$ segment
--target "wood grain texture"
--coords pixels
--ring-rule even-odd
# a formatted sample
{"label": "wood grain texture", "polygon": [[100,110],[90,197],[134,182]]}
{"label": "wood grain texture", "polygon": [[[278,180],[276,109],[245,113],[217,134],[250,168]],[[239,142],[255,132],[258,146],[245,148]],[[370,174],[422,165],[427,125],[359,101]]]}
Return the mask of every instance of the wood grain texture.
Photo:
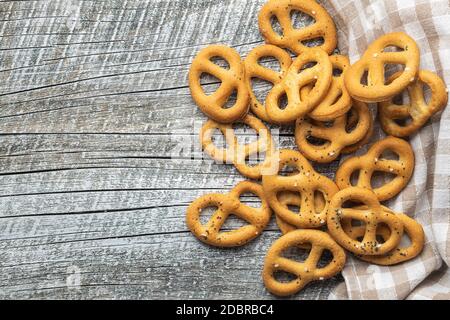
{"label": "wood grain texture", "polygon": [[[245,247],[225,250],[207,247],[196,240],[187,230],[184,220],[186,207],[193,199],[207,192],[225,192],[243,179],[234,168],[198,158],[199,150],[194,150],[195,158],[176,149],[180,141],[197,142],[198,125],[205,119],[191,99],[187,85],[187,73],[191,60],[198,50],[211,43],[223,43],[233,46],[244,56],[255,46],[263,43],[257,27],[257,12],[265,0],[146,0],[82,0],[0,1],[0,298],[39,299],[59,298],[170,299],[218,298],[231,299],[274,299],[263,287],[261,275],[264,254],[279,234],[273,220],[263,235]],[[341,278],[337,277],[331,280],[311,285],[292,299],[311,299],[326,298],[330,290]],[[282,128],[279,146],[294,148],[291,128]],[[319,171],[332,175],[335,164],[317,167]],[[248,196],[243,201],[256,204],[257,199]]]}

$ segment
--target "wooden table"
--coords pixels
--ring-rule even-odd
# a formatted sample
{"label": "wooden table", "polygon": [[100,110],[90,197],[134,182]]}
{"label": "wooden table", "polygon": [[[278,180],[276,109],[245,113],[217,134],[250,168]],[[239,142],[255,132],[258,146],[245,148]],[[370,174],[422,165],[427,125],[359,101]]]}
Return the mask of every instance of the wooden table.
{"label": "wooden table", "polygon": [[[42,298],[187,299],[195,298],[230,299],[273,299],[262,284],[261,272],[265,251],[280,234],[273,220],[261,237],[244,247],[224,250],[207,247],[195,239],[186,228],[184,217],[187,206],[196,197],[209,192],[225,192],[243,179],[233,167],[214,163],[182,152],[174,159],[180,139],[198,144],[197,127],[205,118],[191,100],[187,83],[187,74],[193,55],[211,42],[232,45],[243,55],[263,42],[257,27],[257,13],[264,0],[148,0],[144,1],[130,0],[54,0],[50,1],[0,1],[0,298]],[[331,287],[342,280],[338,277],[331,280],[312,284],[293,299],[326,298]],[[291,127],[281,130],[280,146],[294,148]],[[317,168],[331,174],[334,165]],[[244,201],[256,203],[256,198],[248,197]]]}

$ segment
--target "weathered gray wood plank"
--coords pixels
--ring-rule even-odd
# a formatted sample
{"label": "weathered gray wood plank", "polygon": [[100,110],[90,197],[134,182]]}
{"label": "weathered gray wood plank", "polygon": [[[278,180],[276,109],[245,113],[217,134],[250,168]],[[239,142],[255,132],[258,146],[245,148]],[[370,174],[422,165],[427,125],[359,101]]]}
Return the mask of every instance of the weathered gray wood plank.
{"label": "weathered gray wood plank", "polygon": [[[279,234],[273,220],[261,237],[244,247],[228,250],[210,248],[198,242],[188,231],[184,222],[185,211],[190,201],[207,192],[225,192],[243,179],[234,168],[181,154],[177,160],[171,158],[179,140],[190,140],[197,144],[197,129],[205,119],[192,102],[187,85],[187,73],[190,62],[198,50],[210,43],[223,43],[233,46],[244,56],[255,46],[262,43],[257,26],[257,13],[264,0],[147,0],[143,1],[57,0],[30,1],[0,1],[0,298],[113,298],[120,299],[181,298],[272,299],[263,287],[260,275],[265,251]],[[293,298],[324,299],[339,277],[330,281],[313,284]],[[280,146],[293,148],[292,128],[281,128]],[[335,164],[317,167],[330,176]],[[255,205],[258,199],[250,196],[242,200]],[[238,221],[231,221],[228,227],[238,226]]]}

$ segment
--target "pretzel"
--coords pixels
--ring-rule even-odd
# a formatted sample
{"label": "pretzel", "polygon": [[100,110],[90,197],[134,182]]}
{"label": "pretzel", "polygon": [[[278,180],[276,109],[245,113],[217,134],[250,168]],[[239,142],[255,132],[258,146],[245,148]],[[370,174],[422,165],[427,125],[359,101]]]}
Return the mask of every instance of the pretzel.
{"label": "pretzel", "polygon": [[[356,254],[367,255],[382,255],[394,249],[399,244],[403,231],[403,223],[392,213],[387,211],[383,211],[376,195],[371,191],[367,189],[355,187],[351,187],[340,191],[332,197],[327,216],[327,225],[330,235],[342,246],[346,249]],[[353,219],[365,222],[365,228],[362,240],[354,239],[345,232],[342,225],[341,219]],[[382,223],[387,225],[391,232],[389,237],[385,242],[381,243],[377,240],[377,226]],[[343,206],[346,201],[362,202],[368,208],[344,208]]]}
{"label": "pretzel", "polygon": [[[345,114],[335,119],[331,126],[326,126],[324,122],[315,121],[306,117],[297,119],[295,130],[295,137],[296,143],[301,153],[310,160],[322,163],[328,163],[334,161],[341,153],[345,147],[354,145],[365,137],[371,126],[372,118],[369,110],[366,104],[362,102],[354,101],[352,107],[358,118],[356,126],[349,133],[348,128],[348,116]],[[319,145],[312,143],[309,139],[310,137],[325,140],[323,144]]]}
{"label": "pretzel", "polygon": [[[296,206],[300,208],[301,202],[301,197],[293,192],[282,192],[278,197],[278,199],[282,205],[289,209],[288,205],[289,206]],[[275,215],[276,217],[276,222],[282,233],[285,234],[294,230],[299,229],[295,226],[290,224],[282,219],[279,215]],[[325,202],[323,198],[324,197],[316,196],[314,198],[314,205],[317,211],[321,212],[325,207]]]}
{"label": "pretzel", "polygon": [[[263,187],[268,203],[278,216],[288,223],[300,228],[315,228],[326,224],[326,214],[331,197],[339,190],[334,182],[328,178],[316,172],[309,163],[298,151],[284,149],[277,152],[276,158],[279,159],[278,172],[271,175],[263,175],[262,180]],[[298,192],[301,198],[300,213],[294,213],[281,203],[278,198],[279,193],[285,191]],[[286,166],[294,166],[299,172],[289,176],[282,176],[278,175],[279,171]],[[325,200],[325,204],[324,208],[317,208],[314,200],[315,196],[315,192],[321,192]]]}
{"label": "pretzel", "polygon": [[[378,102],[387,100],[394,96],[403,90],[414,80],[418,72],[420,56],[419,50],[414,40],[406,34],[402,32],[396,32],[383,35],[372,43],[368,48],[360,60],[351,66],[346,72],[344,76],[344,82],[347,89],[351,96],[360,101],[369,102]],[[405,68],[397,78],[388,84],[385,83],[385,64],[398,64],[405,65]],[[390,46],[394,46],[404,50],[400,52],[389,52],[385,50]],[[362,83],[361,80],[367,71],[367,85]]]}
{"label": "pretzel", "polygon": [[[378,107],[380,120],[383,130],[388,134],[399,137],[405,137],[411,135],[424,125],[431,116],[441,110],[447,105],[448,95],[446,91],[446,86],[442,79],[434,73],[426,70],[421,70],[418,74],[418,79],[409,85],[407,88],[410,100],[409,104],[396,105],[392,100],[378,103]],[[426,102],[424,96],[424,85],[428,85],[431,90],[431,98],[429,103]],[[409,124],[401,125],[395,121],[409,118],[413,119]],[[401,73],[396,73],[387,80],[392,81],[399,77]]]}
{"label": "pretzel", "polygon": [[[315,1],[311,0],[270,0],[261,8],[258,18],[259,29],[266,42],[284,48],[288,48],[298,55],[300,55],[309,49],[308,47],[301,42],[318,38],[323,38],[324,43],[318,46],[330,55],[336,47],[337,39],[335,24],[326,10]],[[291,19],[291,11],[298,10],[314,18],[315,22],[311,25],[298,29],[293,27]],[[280,35],[273,29],[271,20],[274,16],[278,19],[283,35]]]}
{"label": "pretzel", "polygon": [[[408,183],[412,175],[414,168],[414,153],[409,143],[401,139],[390,136],[373,144],[366,154],[358,157],[349,158],[343,162],[336,172],[336,182],[339,188],[342,189],[352,186],[351,177],[354,171],[359,171],[359,174],[356,186],[365,188],[372,189],[371,183],[373,172],[378,171],[393,174],[397,176],[392,180],[379,187],[373,189],[379,200],[384,201],[396,196]],[[399,160],[382,159],[381,156],[386,150],[390,150],[399,156]]]}
{"label": "pretzel", "polygon": [[[369,123],[369,127],[364,137],[359,141],[351,145],[345,147],[341,150],[341,154],[348,154],[353,153],[360,149],[363,146],[368,143],[373,134],[374,127],[372,114],[371,114]],[[346,130],[348,131],[352,131],[357,123],[359,122],[359,115],[352,107],[347,114],[347,126]],[[353,100],[354,104],[357,100]],[[369,112],[370,114],[370,110],[369,108]]]}
{"label": "pretzel", "polygon": [[[332,73],[332,65],[328,56],[323,50],[315,48],[311,48],[296,58],[289,68],[285,76],[280,82],[276,84],[268,94],[266,100],[266,108],[267,114],[271,120],[280,123],[289,123],[306,114],[319,104],[325,95],[326,95],[331,83]],[[315,84],[305,100],[301,98],[300,89],[308,85]],[[284,109],[280,108],[279,101],[285,94],[287,98],[287,105]],[[317,63],[310,68],[310,63]]]}
{"label": "pretzel", "polygon": [[[260,179],[263,174],[270,173],[273,165],[276,165],[275,160],[272,156],[274,152],[274,146],[269,129],[257,118],[248,114],[241,120],[237,121],[245,124],[252,128],[257,132],[259,136],[258,140],[249,144],[239,145],[231,124],[222,124],[218,123],[213,120],[209,120],[205,123],[200,131],[200,139],[203,150],[212,158],[217,161],[223,163],[232,163],[242,175],[248,178],[255,179]],[[220,149],[215,146],[212,140],[214,129],[219,129],[225,138],[228,146],[226,149]],[[255,154],[263,153],[265,151],[265,160],[257,165],[251,166],[246,163],[246,159]]]}
{"label": "pretzel", "polygon": [[[263,280],[266,287],[271,293],[280,296],[286,296],[291,295],[299,291],[310,282],[316,280],[322,280],[332,277],[342,270],[345,264],[346,256],[344,251],[327,233],[316,230],[295,230],[284,235],[275,241],[269,249],[266,256],[263,271]],[[282,254],[286,249],[301,245],[309,245],[311,248],[307,259],[303,262],[299,262],[283,257]],[[287,283],[276,280],[274,274],[278,271],[284,271],[295,275],[297,278]],[[324,250],[329,250],[333,256],[333,260],[329,264],[324,267],[317,267]]]}
{"label": "pretzel", "polygon": [[[232,48],[222,45],[212,45],[201,50],[193,60],[189,73],[189,85],[192,97],[203,113],[215,120],[222,123],[229,123],[241,118],[248,112],[249,93],[244,80],[245,70],[243,64],[237,51]],[[210,74],[222,81],[221,85],[213,94],[207,95],[204,91],[200,83],[200,78],[203,73]],[[219,66],[210,60],[214,57],[219,57],[224,59],[230,66],[229,70]],[[227,101],[236,89],[237,95],[236,102],[230,108],[224,108]]]}
{"label": "pretzel", "polygon": [[[190,230],[197,238],[203,242],[213,246],[224,247],[231,247],[240,246],[250,241],[259,235],[269,222],[271,215],[271,210],[265,198],[262,188],[259,184],[248,181],[243,181],[238,184],[227,194],[221,194],[213,193],[202,196],[191,203],[187,210],[186,222]],[[219,231],[231,213],[250,223],[235,230],[227,231]],[[239,197],[246,192],[250,192],[258,196],[261,201],[261,208],[256,208],[250,207],[240,202]],[[202,225],[200,221],[200,212],[207,207],[218,207],[206,224]]]}
{"label": "pretzel", "polygon": [[[392,265],[413,259],[415,257],[422,251],[424,244],[424,232],[422,226],[413,219],[406,215],[401,213],[396,213],[396,217],[400,219],[403,224],[404,232],[410,240],[410,244],[405,247],[399,246],[386,254],[378,256],[357,255],[357,257],[364,261],[380,265]],[[354,239],[357,239],[364,236],[365,228],[361,226],[352,226],[347,221],[347,224],[342,223],[343,231]],[[380,235],[383,239],[385,241],[390,237],[390,230],[385,226],[381,226],[379,225],[377,229],[377,235]],[[382,206],[383,211],[393,213],[393,211],[386,207]]]}
{"label": "pretzel", "polygon": [[[271,45],[262,45],[255,48],[249,53],[244,61],[245,69],[245,78],[248,90],[250,94],[250,107],[253,113],[262,120],[268,122],[272,122],[267,114],[265,105],[261,104],[255,95],[252,86],[252,78],[259,78],[272,83],[275,84],[279,83],[286,73],[292,62],[292,60],[289,54],[281,48]],[[281,70],[278,72],[269,68],[262,66],[259,61],[265,57],[274,57],[279,62]]]}
{"label": "pretzel", "polygon": [[327,94],[323,99],[318,106],[313,109],[309,114],[310,118],[320,121],[330,121],[335,119],[338,117],[343,115],[351,108],[352,104],[351,98],[344,84],[343,76],[350,64],[348,57],[341,55],[333,55],[329,57],[334,70],[338,70],[342,73],[338,75],[333,74],[330,87]]}

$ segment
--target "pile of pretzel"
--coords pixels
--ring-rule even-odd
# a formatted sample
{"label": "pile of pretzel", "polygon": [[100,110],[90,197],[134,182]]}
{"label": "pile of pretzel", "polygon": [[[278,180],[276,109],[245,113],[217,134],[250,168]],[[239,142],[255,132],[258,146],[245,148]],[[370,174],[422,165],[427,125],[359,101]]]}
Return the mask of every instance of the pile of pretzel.
{"label": "pile of pretzel", "polygon": [[[416,42],[405,33],[400,32],[383,35],[370,45],[359,61],[351,65],[347,56],[333,54],[337,44],[336,29],[332,19],[325,9],[313,0],[269,0],[259,12],[259,28],[267,44],[254,48],[243,61],[234,49],[221,45],[212,45],[200,51],[193,61],[189,74],[189,84],[193,100],[209,119],[199,133],[203,150],[215,160],[233,164],[244,177],[262,182],[245,181],[238,184],[227,194],[207,194],[197,199],[188,207],[186,220],[188,227],[199,240],[212,246],[231,247],[244,245],[261,234],[271,218],[272,209],[283,235],[273,243],[267,253],[263,270],[263,282],[271,293],[282,296],[294,294],[310,282],[332,277],[341,271],[346,261],[346,250],[362,260],[379,265],[393,265],[412,259],[420,253],[424,244],[424,233],[420,224],[407,215],[394,212],[380,203],[398,195],[411,179],[414,167],[414,155],[411,145],[404,138],[411,135],[424,125],[431,116],[447,105],[447,91],[444,82],[435,73],[419,69],[420,53]],[[353,153],[368,142],[372,135],[373,119],[367,103],[377,104],[378,118],[387,137],[373,144],[364,155],[351,157],[344,161],[337,170],[334,181],[316,172],[310,162],[330,163],[343,154]],[[299,151],[285,149],[277,150],[269,131],[264,122],[280,125],[295,125],[295,140]],[[260,133],[257,141],[243,145],[239,144],[232,127],[237,123],[244,123]],[[251,84],[255,77],[274,83],[264,102],[257,100]],[[221,81],[219,88],[211,95],[204,92],[200,79],[203,73],[212,75]],[[290,247],[300,247],[310,251],[304,263],[287,258],[282,254]],[[313,17],[314,23],[302,28],[294,28],[291,15],[295,10]],[[231,213],[249,223],[232,231],[221,231],[222,226]],[[262,203],[260,208],[250,207],[239,201],[240,196],[248,191],[259,197]],[[212,142],[212,132],[219,129],[225,137],[227,148],[219,148]],[[206,225],[200,222],[200,213],[207,207],[217,208]],[[260,60],[268,57],[276,59],[280,65],[279,71],[263,66]],[[373,177],[374,173],[395,177],[380,186],[374,186]],[[265,159],[255,167],[245,162],[256,153],[265,153]],[[281,271],[292,274],[296,277],[287,283],[276,278],[276,273]],[[332,259],[325,267],[318,264],[325,250],[331,252]],[[386,65],[401,65],[402,69],[387,77]],[[282,29],[282,36],[275,31],[270,20],[276,17]],[[309,39],[323,38],[322,44],[311,47],[305,44]],[[230,108],[224,107],[234,91],[237,100]],[[224,59],[230,67],[219,66],[212,60],[217,57]],[[399,244],[405,234],[410,240],[408,245]],[[398,101],[398,96],[409,95],[409,102]],[[425,99],[424,86],[430,88],[430,99]],[[288,174],[284,174],[286,166],[295,169]],[[386,157],[388,151],[395,154],[396,158]],[[293,211],[292,206],[299,206],[299,212]]]}

